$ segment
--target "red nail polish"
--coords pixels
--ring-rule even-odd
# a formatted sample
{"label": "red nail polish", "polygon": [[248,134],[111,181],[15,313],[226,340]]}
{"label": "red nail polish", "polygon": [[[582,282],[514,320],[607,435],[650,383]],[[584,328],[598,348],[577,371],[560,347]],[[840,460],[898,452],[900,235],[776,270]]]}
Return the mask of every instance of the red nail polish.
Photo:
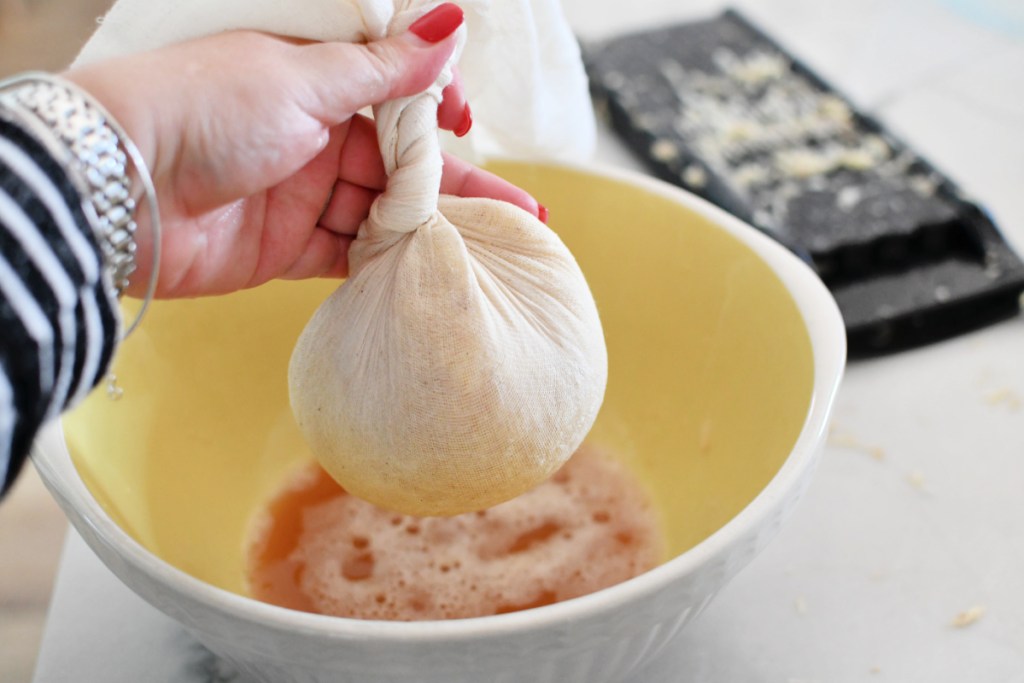
{"label": "red nail polish", "polygon": [[409,31],[423,40],[430,43],[436,43],[440,42],[449,36],[462,24],[464,17],[463,10],[457,5],[453,3],[445,3],[419,18],[409,27]]}
{"label": "red nail polish", "polygon": [[462,137],[466,135],[472,127],[473,121],[469,106],[467,105],[464,110],[462,121],[460,123],[452,132],[458,137]]}
{"label": "red nail polish", "polygon": [[549,215],[548,209],[542,205],[538,204],[538,218],[542,223],[547,224]]}

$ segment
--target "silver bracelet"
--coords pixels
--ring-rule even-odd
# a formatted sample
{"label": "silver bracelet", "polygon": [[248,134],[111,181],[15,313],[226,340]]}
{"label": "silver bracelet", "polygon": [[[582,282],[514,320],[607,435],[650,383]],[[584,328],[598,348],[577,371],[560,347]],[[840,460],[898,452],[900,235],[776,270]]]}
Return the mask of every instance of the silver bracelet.
{"label": "silver bracelet", "polygon": [[63,79],[44,73],[28,73],[0,83],[0,107],[18,116],[19,122],[45,146],[54,158],[64,166],[83,199],[82,207],[92,228],[103,258],[110,294],[116,298],[122,295],[136,266],[135,217],[136,202],[133,198],[129,160],[137,173],[147,199],[152,237],[152,267],[143,303],[135,319],[123,336],[127,336],[138,326],[155,292],[159,270],[161,231],[156,192],[146,166],[136,146],[106,109],[87,93]]}

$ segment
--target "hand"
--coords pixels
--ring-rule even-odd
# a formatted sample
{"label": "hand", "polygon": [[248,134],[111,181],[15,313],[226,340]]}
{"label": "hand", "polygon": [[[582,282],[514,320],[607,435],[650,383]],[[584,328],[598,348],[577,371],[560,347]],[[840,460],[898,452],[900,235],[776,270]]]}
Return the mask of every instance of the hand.
{"label": "hand", "polygon": [[[386,179],[373,123],[355,112],[374,103],[423,91],[436,77],[455,45],[450,35],[432,43],[409,33],[365,45],[333,43],[310,44],[253,32],[233,32],[73,70],[65,76],[91,93],[111,111],[138,146],[152,174],[159,199],[164,232],[157,297],[179,297],[223,293],[254,286],[275,278],[341,277],[347,274],[347,249]],[[524,191],[454,157],[445,158],[442,193],[501,198],[538,215],[544,210]],[[471,119],[458,80],[446,89],[438,117],[441,128],[464,130]],[[140,218],[138,267],[128,293],[142,295],[149,276],[151,247],[144,213]]]}

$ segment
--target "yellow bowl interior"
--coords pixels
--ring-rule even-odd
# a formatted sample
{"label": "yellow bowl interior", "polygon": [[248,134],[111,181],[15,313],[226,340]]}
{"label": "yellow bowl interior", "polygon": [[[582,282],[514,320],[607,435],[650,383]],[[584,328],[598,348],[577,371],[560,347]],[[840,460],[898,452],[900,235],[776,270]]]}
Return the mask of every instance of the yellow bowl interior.
{"label": "yellow bowl interior", "polygon": [[[642,187],[571,169],[502,162],[493,169],[535,194],[551,211],[551,224],[575,254],[594,292],[602,317],[609,353],[609,383],[604,405],[589,441],[624,460],[649,488],[663,517],[669,556],[676,556],[710,535],[746,506],[776,473],[793,446],[809,409],[813,379],[813,357],[803,319],[782,283],[748,246],[681,204]],[[213,585],[244,594],[243,540],[251,516],[296,465],[310,457],[290,414],[286,370],[295,339],[318,305],[338,282],[276,283],[221,298],[158,302],[119,354],[115,371],[124,394],[118,401],[99,390],[64,421],[73,460],[88,487],[114,520],[141,544],[171,564]]]}

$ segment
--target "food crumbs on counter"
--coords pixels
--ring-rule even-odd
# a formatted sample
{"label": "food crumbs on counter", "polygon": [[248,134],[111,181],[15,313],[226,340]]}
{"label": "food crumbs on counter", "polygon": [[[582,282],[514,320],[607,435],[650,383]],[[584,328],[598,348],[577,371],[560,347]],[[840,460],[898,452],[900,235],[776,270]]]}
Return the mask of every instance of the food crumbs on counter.
{"label": "food crumbs on counter", "polygon": [[1008,388],[1004,388],[989,393],[985,398],[985,402],[991,406],[1006,405],[1011,411],[1016,412],[1020,410],[1022,403],[1020,395]]}
{"label": "food crumbs on counter", "polygon": [[828,438],[828,444],[834,447],[849,450],[858,451],[870,456],[877,461],[882,461],[886,458],[886,454],[883,448],[865,443],[849,433],[843,432],[833,427],[830,431]]}
{"label": "food crumbs on counter", "polygon": [[802,616],[807,614],[808,610],[807,602],[804,597],[800,596],[794,600],[794,608],[797,614]]}
{"label": "food crumbs on counter", "polygon": [[862,445],[856,438],[849,434],[837,431],[833,428],[829,433],[827,441],[829,445],[835,446],[841,448],[855,449],[860,447]]}
{"label": "food crumbs on counter", "polygon": [[925,490],[925,477],[922,471],[918,470],[914,470],[907,475],[907,480],[910,485],[919,490]]}
{"label": "food crumbs on counter", "polygon": [[977,605],[957,614],[951,622],[951,626],[958,628],[964,628],[973,624],[983,617],[986,611],[983,606]]}

